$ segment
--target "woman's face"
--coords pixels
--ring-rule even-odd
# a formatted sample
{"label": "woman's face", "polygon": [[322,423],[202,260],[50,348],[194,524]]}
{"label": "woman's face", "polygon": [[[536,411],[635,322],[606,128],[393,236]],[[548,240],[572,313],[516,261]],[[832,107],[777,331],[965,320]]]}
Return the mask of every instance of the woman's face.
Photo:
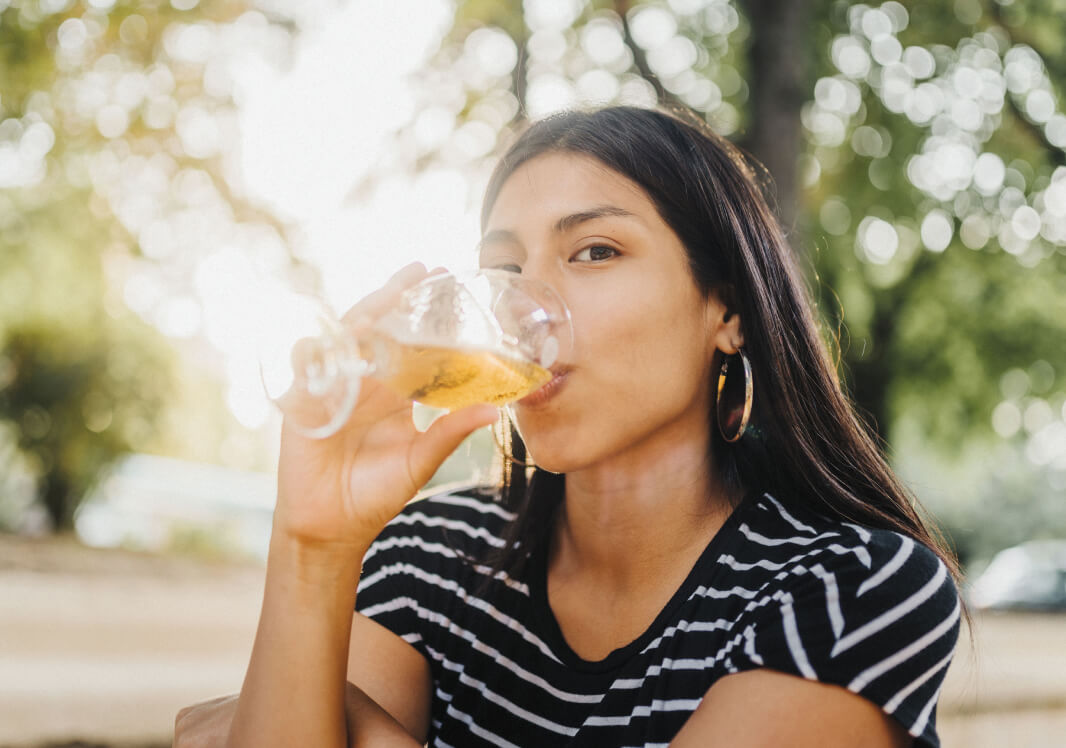
{"label": "woman's face", "polygon": [[505,182],[490,213],[481,245],[481,267],[510,269],[549,284],[562,296],[571,311],[574,331],[574,351],[552,367],[556,376],[548,385],[515,405],[516,422],[532,458],[542,467],[554,472],[573,472],[628,453],[645,445],[668,448],[680,440],[707,440],[712,359],[719,342],[734,343],[723,320],[725,309],[714,297],[703,298],[692,276],[683,245],[639,186],[591,157],[559,152],[537,156],[519,167]]}

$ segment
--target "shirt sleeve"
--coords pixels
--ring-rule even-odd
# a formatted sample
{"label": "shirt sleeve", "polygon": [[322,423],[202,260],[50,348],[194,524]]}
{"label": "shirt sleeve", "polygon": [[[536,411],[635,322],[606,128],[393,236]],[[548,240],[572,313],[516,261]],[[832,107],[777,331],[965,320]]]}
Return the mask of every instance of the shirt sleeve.
{"label": "shirt sleeve", "polygon": [[402,520],[412,515],[407,510],[387,526],[373,543],[365,556],[357,590],[356,611],[375,621],[402,638],[427,657],[424,629],[424,620],[429,614],[426,601],[419,599],[425,573],[421,570],[426,561],[420,557],[419,549],[426,547],[427,541],[417,532],[419,525]]}
{"label": "shirt sleeve", "polygon": [[379,623],[413,646],[436,666],[454,639],[453,629],[464,624],[471,605],[464,602],[477,587],[482,575],[475,573],[470,559],[480,558],[489,541],[501,542],[496,537],[502,517],[492,503],[482,498],[460,494],[442,494],[410,502],[383,530],[365,555],[357,591],[356,611]]}
{"label": "shirt sleeve", "polygon": [[839,546],[795,563],[777,575],[769,603],[757,610],[745,632],[746,645],[731,658],[736,671],[763,667],[843,687],[875,703],[898,721],[921,746],[939,747],[935,726],[935,709],[943,680],[954,652],[960,625],[960,603],[957,589],[945,564],[927,547],[897,533],[856,528],[864,542],[847,549]]}

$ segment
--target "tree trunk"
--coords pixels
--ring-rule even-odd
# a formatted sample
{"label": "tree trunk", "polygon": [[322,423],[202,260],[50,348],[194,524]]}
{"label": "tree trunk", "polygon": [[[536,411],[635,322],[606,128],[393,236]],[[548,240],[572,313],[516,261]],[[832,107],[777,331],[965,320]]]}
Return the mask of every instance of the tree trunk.
{"label": "tree trunk", "polygon": [[792,233],[798,212],[800,193],[798,162],[801,144],[800,119],[801,107],[810,95],[808,72],[811,49],[811,28],[812,0],[743,0],[742,4],[752,30],[749,52],[749,127],[740,144],[766,167],[776,189],[776,211],[785,233]]}
{"label": "tree trunk", "polygon": [[888,391],[892,378],[896,373],[889,358],[896,318],[894,305],[890,311],[885,303],[878,307],[871,325],[869,341],[861,341],[860,347],[872,346],[870,351],[860,356],[852,356],[848,364],[848,393],[859,414],[872,433],[886,444],[889,436],[890,419]]}
{"label": "tree trunk", "polygon": [[56,472],[52,472],[44,477],[44,489],[41,495],[41,500],[52,524],[52,531],[57,532],[64,532],[72,530],[73,526],[75,502],[72,500],[70,483],[61,475]]}
{"label": "tree trunk", "polygon": [[[776,191],[776,214],[796,254],[804,254],[807,241],[797,227],[802,189],[800,183],[799,158],[803,141],[801,129],[801,108],[811,95],[812,83],[809,71],[813,45],[812,35],[813,15],[827,12],[828,3],[811,0],[741,0],[751,28],[749,53],[749,127],[739,144],[765,167]],[[881,307],[871,330],[873,350],[864,357],[855,358],[850,362],[851,396],[869,426],[882,438],[886,437],[889,425],[888,390],[892,369],[887,359],[895,318],[894,313]]]}

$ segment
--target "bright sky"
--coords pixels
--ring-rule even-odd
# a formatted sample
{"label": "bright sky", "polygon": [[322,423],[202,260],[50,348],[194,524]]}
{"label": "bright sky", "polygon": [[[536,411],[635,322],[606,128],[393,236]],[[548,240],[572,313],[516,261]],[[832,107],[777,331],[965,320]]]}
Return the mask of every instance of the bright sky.
{"label": "bright sky", "polygon": [[[262,61],[244,66],[236,82],[240,113],[240,167],[246,187],[304,235],[305,259],[320,269],[326,300],[339,310],[382,284],[395,270],[415,260],[460,271],[474,266],[478,231],[475,204],[467,177],[457,170],[437,169],[414,177],[390,175],[365,199],[353,199],[351,189],[370,170],[387,135],[408,121],[415,105],[408,77],[425,63],[450,25],[452,10],[449,0],[355,0],[346,4],[321,3],[304,22],[306,30],[297,37],[293,64],[282,70]],[[248,253],[223,249],[204,262],[200,292],[204,306],[204,326],[209,338],[227,357],[228,403],[239,420],[248,427],[259,427],[272,415],[263,395],[248,334],[250,309],[262,312],[268,304],[279,325],[287,313],[275,293],[269,301],[250,297],[212,279],[250,271]]]}
{"label": "bright sky", "polygon": [[392,178],[369,201],[357,202],[348,197],[352,188],[373,165],[385,136],[408,121],[416,104],[406,78],[426,62],[450,24],[452,9],[448,0],[359,0],[323,9],[314,26],[298,37],[294,65],[286,72],[259,66],[244,84],[241,121],[243,174],[249,186],[272,205],[276,213],[299,224],[306,233],[313,259],[331,283],[345,277],[353,278],[354,290],[370,290],[400,266],[412,260],[452,264],[458,254],[469,254],[476,235],[468,208],[466,179],[457,172],[435,172],[415,180]]}

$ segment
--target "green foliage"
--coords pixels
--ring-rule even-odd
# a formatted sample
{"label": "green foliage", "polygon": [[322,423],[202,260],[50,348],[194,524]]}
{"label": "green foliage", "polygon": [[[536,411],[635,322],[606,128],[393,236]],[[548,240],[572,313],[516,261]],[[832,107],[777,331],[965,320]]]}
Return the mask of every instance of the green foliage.
{"label": "green foliage", "polygon": [[[1006,435],[995,431],[993,413],[1004,404],[1021,412],[1034,403],[1061,409],[1066,379],[1066,245],[1046,231],[1055,214],[1043,198],[1050,182],[1063,178],[1064,151],[1026,111],[1026,90],[1003,92],[1002,101],[978,128],[962,133],[947,114],[922,124],[889,107],[870,81],[859,81],[863,104],[850,119],[842,144],[831,148],[819,144],[816,132],[808,142],[805,157],[822,165],[818,180],[808,187],[805,231],[819,246],[814,261],[828,325],[844,331],[841,343],[845,377],[856,400],[889,439],[897,464],[950,531],[964,560],[987,556],[999,548],[1043,533],[1066,535],[1066,517],[1051,509],[1066,499],[1066,466],[1062,458],[1034,459],[1033,442],[1049,438],[1046,423],[1030,422]],[[1061,114],[1064,77],[1053,73],[1066,65],[1064,17],[1043,3],[976,4],[960,18],[957,3],[908,3],[909,24],[898,36],[902,46],[932,50],[937,68],[929,77],[948,82],[977,68],[993,84],[1019,47],[1035,49]],[[1005,167],[1002,186],[982,189],[974,181],[938,198],[916,185],[907,172],[937,138],[951,138],[980,154],[995,154]],[[896,229],[900,245],[888,262],[873,262],[860,244],[861,222],[872,217],[886,222]],[[1019,242],[1011,233],[1012,211],[1027,205],[1042,211],[1046,228],[1030,242]],[[920,235],[925,217],[938,210],[953,224],[950,243],[934,252],[926,248]],[[1045,373],[1040,391],[1011,396],[1003,384],[1012,374],[1035,366]],[[881,154],[858,153],[856,129],[872,128],[889,144]],[[841,78],[830,59],[822,57],[819,76]],[[819,48],[831,43],[835,31],[821,30]],[[989,227],[985,233],[966,230],[970,223]],[[842,4],[836,14],[846,20]]]}
{"label": "green foliage", "polygon": [[[248,10],[244,0],[206,0],[189,11],[180,11],[164,0],[120,1],[102,10],[87,2],[0,1],[0,164],[0,374],[0,416],[19,453],[4,452],[1,470],[27,465],[37,485],[37,498],[57,530],[71,528],[77,506],[111,463],[125,452],[162,450],[174,440],[167,430],[170,413],[183,406],[178,373],[183,365],[163,334],[128,309],[123,295],[133,270],[158,264],[143,252],[146,219],[185,209],[190,185],[229,202],[218,213],[273,222],[228,193],[219,156],[195,145],[179,128],[180,114],[191,104],[206,117],[223,116],[231,105],[227,91],[205,84],[205,66],[193,42]],[[165,182],[155,194],[144,188],[145,174]],[[0,516],[16,526],[19,519],[2,510]],[[0,495],[0,506],[15,499]]]}
{"label": "green foliage", "polygon": [[[1064,246],[1036,240],[1034,252],[1020,258],[1005,252],[994,238],[975,250],[964,245],[958,229],[962,218],[976,213],[1009,222],[1010,215],[999,217],[998,195],[987,197],[966,188],[951,200],[936,200],[911,183],[905,170],[930,136],[929,129],[891,111],[867,88],[860,111],[850,121],[849,136],[862,126],[885,133],[891,149],[879,156],[858,155],[847,140],[833,151],[811,144],[807,156],[833,164],[808,191],[808,234],[818,239],[816,264],[831,326],[845,328],[844,357],[848,376],[859,403],[873,415],[886,435],[893,436],[892,424],[906,413],[922,421],[927,443],[955,455],[969,436],[985,438],[991,429],[991,410],[1000,402],[999,379],[1008,370],[1043,358],[1059,372],[1066,372],[1066,348],[1057,344],[1064,330],[1062,299],[1066,284]],[[1033,126],[1012,109],[1010,93],[982,152],[998,154],[1029,197],[1049,181],[1063,151],[1033,136]],[[976,25],[961,23],[950,3],[911,5],[912,19],[900,40],[903,45],[940,45],[941,68],[954,63],[949,50],[971,47],[973,31],[990,30],[1005,52],[1012,34],[984,18]],[[871,263],[857,248],[856,228],[865,215],[895,224],[902,235],[899,250],[887,264]],[[953,242],[940,255],[924,249],[917,234],[926,213],[938,208],[955,217]],[[827,232],[832,220],[820,219],[830,202],[852,214],[846,230]],[[1066,59],[1059,42],[1047,65]],[[1043,18],[1048,26],[1064,28],[1061,16]],[[1013,13],[1024,13],[1025,3],[1015,3]],[[832,74],[828,60],[823,60],[823,73]],[[829,294],[834,292],[841,302],[835,305]]]}
{"label": "green foliage", "polygon": [[0,392],[0,416],[18,425],[18,447],[30,457],[40,479],[39,495],[55,529],[71,529],[77,504],[106,468],[118,456],[150,440],[157,413],[164,404],[169,384],[167,378],[172,364],[147,330],[119,329],[73,330],[52,325],[9,329],[4,347],[5,386]]}
{"label": "green foliage", "polygon": [[62,178],[46,177],[38,189],[18,191],[0,203],[0,278],[0,365],[0,418],[16,426],[16,442],[38,481],[38,497],[56,529],[71,529],[76,506],[103,471],[119,454],[151,444],[154,426],[166,398],[173,365],[160,335],[128,312],[106,287],[103,258],[114,249],[115,227],[91,212],[89,194],[64,184]]}

